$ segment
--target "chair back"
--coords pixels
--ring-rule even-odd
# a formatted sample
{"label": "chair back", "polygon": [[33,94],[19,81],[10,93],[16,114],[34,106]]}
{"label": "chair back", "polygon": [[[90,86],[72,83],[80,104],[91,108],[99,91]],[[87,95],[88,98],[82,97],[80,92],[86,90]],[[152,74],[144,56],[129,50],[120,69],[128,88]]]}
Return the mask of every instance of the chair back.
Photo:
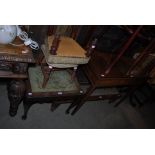
{"label": "chair back", "polygon": [[137,38],[145,39],[148,42],[145,48],[143,48],[141,52],[140,52],[136,58],[133,58],[132,64],[130,64],[128,70],[126,71],[126,75],[131,77],[140,76],[147,76],[152,69],[155,64],[154,63],[154,56],[151,55],[151,53],[154,53],[155,49],[155,38],[147,37],[146,37],[139,32],[145,31],[144,30],[144,26],[136,26],[138,27],[134,30],[128,27],[129,26],[124,26],[127,31],[130,35],[120,50],[119,50],[115,56],[115,57],[111,62],[110,61],[106,67],[104,75],[106,76],[107,75],[111,72],[114,66],[117,65],[117,64],[127,51],[128,49],[132,44],[135,40]]}
{"label": "chair back", "polygon": [[48,36],[52,35],[56,35],[57,34],[58,35],[72,37],[70,38],[76,39],[77,36],[79,31],[80,26],[76,25],[53,25],[55,26],[50,25],[48,28]]}

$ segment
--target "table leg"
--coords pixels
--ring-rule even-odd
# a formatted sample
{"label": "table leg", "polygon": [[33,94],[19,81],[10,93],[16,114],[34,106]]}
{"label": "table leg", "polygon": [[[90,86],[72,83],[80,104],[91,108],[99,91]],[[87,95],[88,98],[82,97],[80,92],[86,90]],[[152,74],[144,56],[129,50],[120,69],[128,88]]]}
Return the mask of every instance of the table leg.
{"label": "table leg", "polygon": [[8,96],[10,103],[10,107],[9,112],[10,116],[15,116],[17,113],[18,107],[22,100],[24,96],[25,90],[25,82],[22,80],[12,80],[12,81],[8,83],[7,87],[8,91]]}

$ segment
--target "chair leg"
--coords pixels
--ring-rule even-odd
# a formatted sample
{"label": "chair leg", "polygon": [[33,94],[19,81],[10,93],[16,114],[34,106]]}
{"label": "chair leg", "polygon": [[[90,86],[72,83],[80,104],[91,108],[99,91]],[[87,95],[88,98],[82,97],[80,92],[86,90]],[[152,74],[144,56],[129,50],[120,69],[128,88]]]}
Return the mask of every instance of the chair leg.
{"label": "chair leg", "polygon": [[74,80],[75,79],[77,67],[74,67],[74,69],[71,76],[72,80]]}
{"label": "chair leg", "polygon": [[88,98],[92,93],[95,89],[95,86],[90,86],[87,90],[86,94],[84,96],[79,99],[81,100],[78,99],[76,103],[76,106],[72,112],[71,115],[74,115],[82,106],[85,102],[85,100],[86,102]]}
{"label": "chair leg", "polygon": [[123,97],[113,106],[115,107],[119,106],[123,101],[133,93],[136,89],[136,87],[135,86],[131,86],[130,89],[129,87],[125,95],[121,96]]}
{"label": "chair leg", "polygon": [[133,99],[134,97],[134,95],[132,93],[129,97],[129,101],[132,106],[135,107],[136,105],[136,104]]}
{"label": "chair leg", "polygon": [[60,105],[60,103],[56,103],[54,101],[51,105],[51,111],[54,112]]}
{"label": "chair leg", "polygon": [[72,76],[71,77],[72,82],[75,78],[76,76],[76,73],[77,67],[75,67],[74,66],[73,71],[69,69],[67,69],[68,73]]}
{"label": "chair leg", "polygon": [[43,82],[42,87],[45,88],[50,76],[52,69],[52,67],[50,65],[49,68],[45,70],[43,69],[42,68],[43,72],[43,77],[44,75],[43,79]]}
{"label": "chair leg", "polygon": [[126,94],[113,106],[115,107],[119,106],[128,96],[128,94]]}
{"label": "chair leg", "polygon": [[78,103],[78,104],[72,112],[71,115],[74,115],[78,110],[79,112],[79,109],[83,106],[84,102],[80,102],[82,103]]}
{"label": "chair leg", "polygon": [[76,106],[80,98],[79,97],[72,102],[74,103],[71,103],[69,107],[67,109],[65,113],[68,114],[69,114],[71,109]]}
{"label": "chair leg", "polygon": [[25,101],[23,101],[24,113],[22,117],[22,120],[26,120],[27,119],[27,115],[30,108],[34,103],[30,103]]}
{"label": "chair leg", "polygon": [[134,99],[136,100],[140,107],[143,105],[143,104],[136,95],[135,93],[134,95]]}
{"label": "chair leg", "polygon": [[108,102],[109,104],[113,103],[121,97],[121,96],[122,95],[118,94],[119,95],[112,98],[110,98]]}

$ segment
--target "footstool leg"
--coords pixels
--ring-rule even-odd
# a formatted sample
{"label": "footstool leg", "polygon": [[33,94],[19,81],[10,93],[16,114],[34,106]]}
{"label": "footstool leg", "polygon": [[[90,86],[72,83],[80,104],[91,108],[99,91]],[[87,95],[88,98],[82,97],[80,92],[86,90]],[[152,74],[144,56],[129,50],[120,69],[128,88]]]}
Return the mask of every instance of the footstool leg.
{"label": "footstool leg", "polygon": [[34,103],[29,103],[25,101],[23,101],[24,113],[22,117],[22,120],[26,120],[27,119],[27,115],[30,108]]}
{"label": "footstool leg", "polygon": [[79,99],[76,103],[76,106],[72,112],[71,115],[74,115],[82,106],[85,102],[85,100],[86,102],[88,98],[92,93],[95,89],[95,86],[90,86],[87,90],[86,94],[82,97],[81,98],[79,102]]}

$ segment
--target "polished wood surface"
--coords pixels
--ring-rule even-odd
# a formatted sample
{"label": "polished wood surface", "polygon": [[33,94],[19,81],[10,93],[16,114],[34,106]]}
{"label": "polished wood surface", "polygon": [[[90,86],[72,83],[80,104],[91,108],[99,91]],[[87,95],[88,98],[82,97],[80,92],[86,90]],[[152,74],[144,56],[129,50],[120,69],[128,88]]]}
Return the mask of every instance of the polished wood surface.
{"label": "polished wood surface", "polygon": [[16,45],[21,45],[22,43],[22,46],[15,46],[10,44],[4,45],[0,44],[0,60],[8,61],[19,62],[23,62],[34,63],[35,61],[32,54],[32,50],[28,47],[26,47],[23,43],[23,42],[18,39],[14,39],[16,40],[12,43]]}
{"label": "polished wood surface", "polygon": [[1,71],[0,69],[0,78],[5,78],[18,79],[23,79],[27,78],[27,75],[25,74],[20,74],[14,73],[11,71]]}
{"label": "polished wood surface", "polygon": [[30,63],[35,63],[35,61],[33,57],[32,50],[24,45],[23,44],[20,40],[16,38],[13,44],[20,45],[22,44],[22,46],[15,46],[10,44],[4,45],[0,44],[0,77],[13,78],[27,78],[27,65]]}

